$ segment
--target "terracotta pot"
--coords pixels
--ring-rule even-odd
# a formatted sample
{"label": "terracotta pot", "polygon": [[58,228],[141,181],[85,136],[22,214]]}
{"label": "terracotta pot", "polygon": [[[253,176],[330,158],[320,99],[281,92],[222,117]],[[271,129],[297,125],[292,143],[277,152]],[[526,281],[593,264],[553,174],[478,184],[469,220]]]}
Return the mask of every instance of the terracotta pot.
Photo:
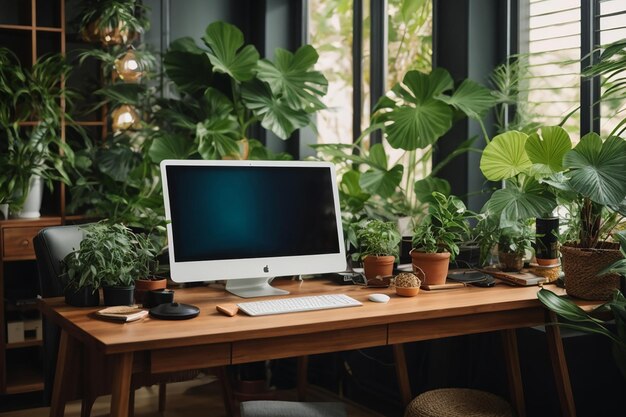
{"label": "terracotta pot", "polygon": [[548,259],[542,258],[536,258],[536,261],[538,265],[543,266],[555,266],[559,265],[559,259],[557,258]]}
{"label": "terracotta pot", "polygon": [[372,256],[370,255],[365,258],[363,262],[364,266],[364,272],[367,279],[374,279],[378,276],[387,276],[393,274],[393,269],[395,261],[395,256]]}
{"label": "terracotta pot", "polygon": [[396,294],[401,295],[399,296],[410,297],[415,296],[419,293],[420,287],[395,287],[396,289]]}
{"label": "terracotta pot", "polygon": [[154,280],[144,279],[140,279],[135,281],[135,292],[134,296],[137,303],[142,303],[145,297],[145,294],[149,291],[156,290],[165,289],[167,285],[167,278],[162,278]]}
{"label": "terracotta pot", "polygon": [[592,300],[604,301],[609,299],[615,289],[619,289],[620,285],[620,278],[618,274],[609,274],[597,276],[598,272],[618,260],[623,258],[618,244],[604,245],[610,247],[613,245],[611,249],[598,249],[578,248],[573,246],[565,245],[561,246],[562,262],[562,266],[565,276],[565,284],[567,294],[577,298]]}
{"label": "terracotta pot", "polygon": [[450,257],[450,252],[436,253],[428,253],[412,250],[411,253],[413,269],[420,268],[425,274],[423,285],[438,285],[445,284],[448,272]]}
{"label": "terracotta pot", "polygon": [[524,265],[523,254],[520,254],[508,252],[499,251],[498,256],[501,269],[506,272],[518,272],[522,270]]}

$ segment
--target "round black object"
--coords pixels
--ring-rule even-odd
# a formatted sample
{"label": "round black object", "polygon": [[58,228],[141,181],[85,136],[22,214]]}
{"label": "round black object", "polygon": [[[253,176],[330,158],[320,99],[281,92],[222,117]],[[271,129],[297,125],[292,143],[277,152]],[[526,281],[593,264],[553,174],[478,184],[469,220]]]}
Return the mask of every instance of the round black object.
{"label": "round black object", "polygon": [[173,302],[171,303],[164,303],[152,308],[149,310],[150,316],[158,319],[171,320],[181,320],[193,318],[199,315],[200,309],[197,307],[192,305]]}

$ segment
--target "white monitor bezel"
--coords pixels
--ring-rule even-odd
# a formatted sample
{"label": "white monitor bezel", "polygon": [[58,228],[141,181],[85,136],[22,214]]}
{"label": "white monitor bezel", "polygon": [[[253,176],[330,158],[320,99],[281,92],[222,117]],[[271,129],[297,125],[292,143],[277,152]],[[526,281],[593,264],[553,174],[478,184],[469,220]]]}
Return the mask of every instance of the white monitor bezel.
{"label": "white monitor bezel", "polygon": [[332,188],[337,225],[339,252],[327,254],[257,258],[176,262],[171,215],[166,169],[169,166],[211,166],[260,167],[310,167],[325,168],[329,170],[332,179],[336,178],[335,166],[331,163],[319,161],[288,161],[208,160],[163,160],[160,165],[163,191],[170,263],[170,271],[172,280],[179,283],[206,281],[226,280],[230,281],[257,278],[270,280],[274,277],[340,272],[346,270],[346,259],[344,239],[342,227],[337,181],[332,181]]}

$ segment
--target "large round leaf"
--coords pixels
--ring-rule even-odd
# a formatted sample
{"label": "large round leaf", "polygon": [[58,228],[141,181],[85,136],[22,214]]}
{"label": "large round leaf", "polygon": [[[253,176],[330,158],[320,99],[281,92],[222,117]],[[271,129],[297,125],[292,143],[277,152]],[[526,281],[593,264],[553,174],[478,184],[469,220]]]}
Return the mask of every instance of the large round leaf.
{"label": "large round leaf", "polygon": [[452,124],[453,112],[449,105],[434,98],[452,87],[453,83],[449,73],[441,69],[437,69],[427,75],[417,71],[409,71],[405,76],[399,88],[393,89],[397,96],[397,101],[389,100],[384,101],[390,111],[380,116],[386,123],[385,131],[390,145],[394,148],[409,150],[426,147],[434,143],[449,130]]}
{"label": "large round leaf", "polygon": [[472,80],[466,79],[461,84],[450,97],[443,95],[438,96],[437,98],[452,106],[456,109],[461,111],[471,118],[477,120],[484,118],[490,108],[493,107],[496,101],[490,90]]}
{"label": "large round leaf", "polygon": [[162,132],[160,132],[149,147],[148,154],[153,162],[157,164],[166,159],[188,159],[190,155],[192,155],[195,150],[194,142],[182,135],[178,135]]}
{"label": "large round leaf", "polygon": [[517,131],[510,131],[496,136],[485,148],[480,161],[480,168],[483,174],[488,180],[495,181],[511,178],[522,172],[528,171],[532,165],[525,150],[525,145],[527,138],[527,134]]}
{"label": "large round leaf", "polygon": [[366,192],[379,195],[383,198],[387,198],[391,197],[402,180],[403,174],[403,166],[399,164],[393,167],[389,170],[376,168],[372,168],[361,174],[359,184]]}
{"label": "large round leaf", "polygon": [[244,44],[244,38],[242,33],[239,29],[232,25],[224,22],[216,22],[209,25],[203,38],[204,42],[211,48],[208,54],[210,61],[216,71],[227,74],[239,82],[250,80],[254,74],[254,70],[260,57],[258,52],[253,45],[248,45],[242,48]]}
{"label": "large round leaf", "polygon": [[196,139],[198,142],[198,151],[203,159],[220,159],[226,156],[234,155],[239,152],[239,148],[237,141],[241,139],[238,135],[238,124],[233,120],[226,118],[214,118],[197,124],[196,131]]}
{"label": "large round leaf", "polygon": [[177,88],[181,91],[193,94],[199,91],[203,91],[211,84],[212,74],[212,67],[207,53],[196,45],[192,38],[182,38],[172,42],[164,57],[163,64],[167,75],[170,80],[176,84]]}
{"label": "large round leaf", "polygon": [[245,83],[242,87],[242,98],[247,108],[251,110],[255,116],[261,119],[261,123],[264,128],[270,130],[282,139],[287,139],[295,129],[308,125],[310,121],[307,113],[302,111],[295,110],[290,107],[283,101],[277,97],[273,96],[269,87],[264,83],[258,80],[254,80],[251,82]]}
{"label": "large round leaf", "polygon": [[596,133],[589,133],[583,137],[575,148],[566,153],[563,162],[565,167],[569,169],[570,185],[575,191],[599,204],[606,205],[619,205],[626,196],[626,141],[618,137],[610,137],[603,143],[601,138]]}
{"label": "large round leaf", "polygon": [[258,66],[257,77],[269,84],[274,95],[281,95],[288,105],[295,109],[305,109],[313,111],[325,108],[320,98],[326,94],[328,83],[326,79],[320,72],[312,70],[313,65],[318,61],[318,55],[314,48],[309,45],[305,45],[297,50],[295,54],[278,47],[275,52],[275,63],[265,60],[259,61]]}
{"label": "large round leaf", "polygon": [[536,133],[531,134],[528,138],[525,145],[525,150],[529,158],[533,164],[533,173],[543,176],[551,175],[555,173],[563,171],[563,157],[571,148],[571,141],[569,135],[564,129],[559,126],[541,127],[541,137]]}
{"label": "large round leaf", "polygon": [[442,193],[446,196],[450,195],[451,191],[451,187],[448,181],[444,179],[431,176],[426,177],[426,178],[416,181],[414,185],[414,189],[416,198],[421,202],[433,202],[435,201],[432,194],[435,191]]}
{"label": "large round leaf", "polygon": [[546,187],[531,178],[527,178],[522,184],[516,181],[511,180],[506,182],[506,187],[494,192],[486,204],[484,210],[500,218],[500,227],[513,227],[521,220],[543,216],[551,212],[556,206],[556,200],[554,195],[548,191]]}

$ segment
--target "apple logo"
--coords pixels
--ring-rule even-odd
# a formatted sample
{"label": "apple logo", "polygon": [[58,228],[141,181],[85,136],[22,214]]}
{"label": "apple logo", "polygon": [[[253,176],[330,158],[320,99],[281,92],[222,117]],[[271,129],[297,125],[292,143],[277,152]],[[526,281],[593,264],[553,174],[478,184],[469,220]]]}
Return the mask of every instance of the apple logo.
{"label": "apple logo", "polygon": [[269,266],[267,265],[266,264],[263,268],[263,272],[265,273],[269,273]]}

